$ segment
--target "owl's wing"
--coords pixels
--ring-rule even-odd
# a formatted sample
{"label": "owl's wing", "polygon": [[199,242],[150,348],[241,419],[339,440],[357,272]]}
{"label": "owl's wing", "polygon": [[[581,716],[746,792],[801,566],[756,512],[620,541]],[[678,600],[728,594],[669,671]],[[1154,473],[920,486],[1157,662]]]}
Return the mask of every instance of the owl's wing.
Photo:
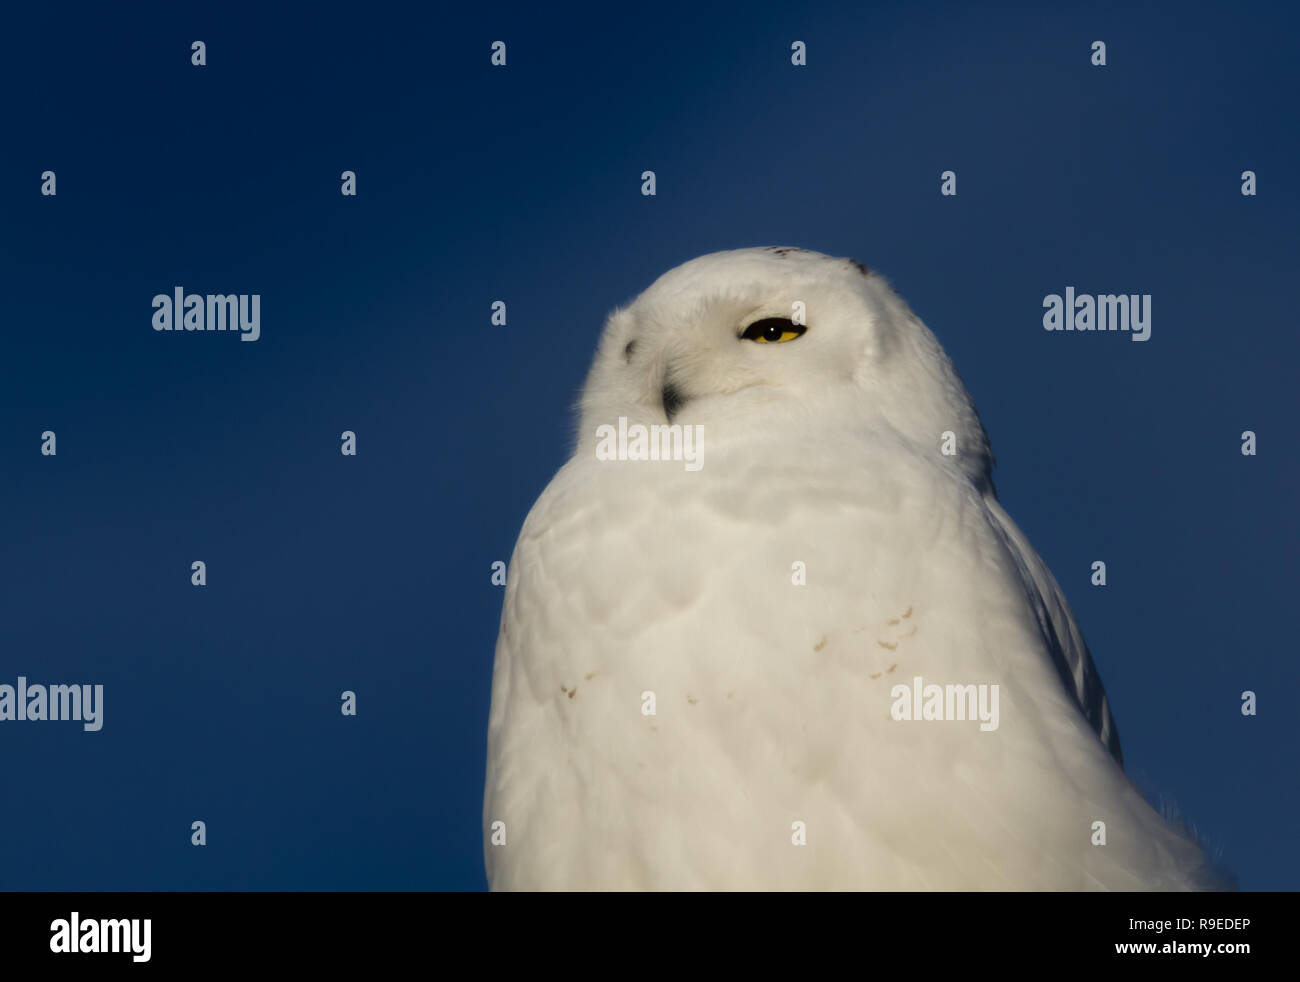
{"label": "owl's wing", "polygon": [[[613,644],[611,619],[633,591],[623,585],[636,582],[641,556],[618,537],[622,522],[633,523],[637,499],[613,494],[605,496],[587,486],[583,474],[592,475],[591,462],[570,461],[558,472],[530,510],[511,556],[494,662],[484,803],[485,861],[491,889],[537,888],[539,882],[520,873],[547,872],[552,884],[564,882],[558,872],[570,867],[566,829],[573,820],[565,762],[587,734],[557,722],[555,700],[588,683],[571,666],[595,649]],[[508,842],[526,841],[526,864],[504,860],[508,851],[493,844],[493,824],[509,818]],[[606,577],[588,577],[587,549],[620,566]],[[607,720],[586,716],[585,724],[598,729]],[[654,503],[649,497],[639,500],[644,507]],[[591,698],[583,692],[583,709]]]}
{"label": "owl's wing", "polygon": [[1102,682],[1072,611],[1057,581],[1020,529],[990,492],[985,496],[985,504],[1011,555],[1018,564],[1030,605],[1036,616],[1048,651],[1066,687],[1075,697],[1086,718],[1115,759],[1123,764],[1119,737]]}

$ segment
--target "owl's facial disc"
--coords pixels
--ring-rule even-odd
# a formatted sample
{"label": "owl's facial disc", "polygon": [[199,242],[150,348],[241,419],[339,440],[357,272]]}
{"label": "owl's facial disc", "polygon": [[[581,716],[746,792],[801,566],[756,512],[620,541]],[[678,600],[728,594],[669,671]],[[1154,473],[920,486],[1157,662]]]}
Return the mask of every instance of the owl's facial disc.
{"label": "owl's facial disc", "polygon": [[[753,343],[764,347],[789,343],[800,339],[808,332],[808,327],[787,317],[762,316],[752,319],[746,318],[735,328],[737,340],[743,343]],[[684,406],[700,393],[690,394],[682,380],[679,368],[670,361],[665,369],[659,389],[660,400],[667,420],[671,423]],[[707,392],[712,395],[727,395],[760,384],[769,384],[767,379],[750,377],[739,384],[730,378],[725,385]],[[625,358],[630,361],[637,344],[634,339],[625,346]]]}

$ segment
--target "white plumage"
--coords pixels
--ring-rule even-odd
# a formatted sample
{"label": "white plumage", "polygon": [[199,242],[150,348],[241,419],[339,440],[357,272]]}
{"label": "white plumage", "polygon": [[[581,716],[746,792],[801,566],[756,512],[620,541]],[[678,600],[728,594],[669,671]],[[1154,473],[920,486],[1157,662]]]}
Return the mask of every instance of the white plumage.
{"label": "white plumage", "polygon": [[[608,321],[582,397],[578,446],[529,512],[510,564],[493,680],[484,817],[486,866],[493,889],[1179,889],[1214,885],[1199,846],[1160,817],[1126,777],[1105,693],[1065,598],[1045,565],[995,499],[990,447],[972,402],[938,341],[879,276],[852,262],[802,250],[768,248],[716,253],[673,269]],[[999,686],[998,727],[987,732],[969,720],[895,720],[893,688],[919,677],[927,684]],[[640,423],[702,426],[702,467],[690,471],[680,461],[598,460],[597,427]],[[806,309],[806,332],[780,344],[745,337],[754,322],[790,320],[797,301]],[[941,453],[947,431],[957,454]]]}

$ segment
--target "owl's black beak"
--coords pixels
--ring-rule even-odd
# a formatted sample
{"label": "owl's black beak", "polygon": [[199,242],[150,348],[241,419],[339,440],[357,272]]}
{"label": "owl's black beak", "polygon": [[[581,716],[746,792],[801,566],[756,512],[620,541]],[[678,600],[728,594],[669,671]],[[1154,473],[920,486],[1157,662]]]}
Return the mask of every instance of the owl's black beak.
{"label": "owl's black beak", "polygon": [[661,392],[664,411],[669,423],[672,423],[674,417],[688,399],[674,383],[665,377]]}

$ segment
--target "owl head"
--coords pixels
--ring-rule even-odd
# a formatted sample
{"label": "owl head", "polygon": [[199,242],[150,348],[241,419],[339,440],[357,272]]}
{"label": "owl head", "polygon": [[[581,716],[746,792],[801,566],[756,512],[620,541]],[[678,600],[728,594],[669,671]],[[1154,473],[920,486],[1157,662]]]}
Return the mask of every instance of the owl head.
{"label": "owl head", "polygon": [[946,431],[956,435],[956,465],[975,482],[988,486],[993,462],[988,440],[970,396],[937,339],[881,276],[855,261],[792,247],[762,247],[719,252],[696,258],[663,274],[632,302],[609,315],[580,402],[580,447],[601,426],[623,417],[643,423],[683,423],[707,426],[711,442],[764,428],[787,441],[802,431],[811,438],[820,429],[855,429],[887,432],[937,454]]}

